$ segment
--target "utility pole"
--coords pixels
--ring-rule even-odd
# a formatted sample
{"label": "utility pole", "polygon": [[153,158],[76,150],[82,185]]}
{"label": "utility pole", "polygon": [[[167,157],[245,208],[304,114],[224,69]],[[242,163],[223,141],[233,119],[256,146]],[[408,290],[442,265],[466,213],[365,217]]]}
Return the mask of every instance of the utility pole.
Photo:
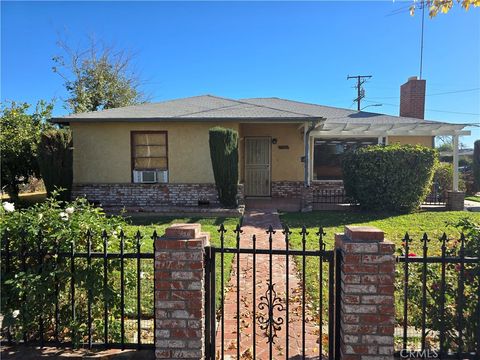
{"label": "utility pole", "polygon": [[365,92],[362,86],[367,80],[368,79],[372,77],[371,75],[366,75],[368,76],[362,75],[358,75],[354,76],[347,76],[347,80],[352,79],[357,79],[357,84],[355,87],[357,90],[357,98],[353,100],[358,103],[357,104],[357,110],[361,112],[361,99],[365,97]]}
{"label": "utility pole", "polygon": [[423,63],[423,59],[424,39],[424,28],[425,12],[425,8],[426,6],[425,1],[423,1],[421,2],[422,12],[421,32],[421,36],[420,55],[420,68],[419,77],[420,81],[422,79]]}

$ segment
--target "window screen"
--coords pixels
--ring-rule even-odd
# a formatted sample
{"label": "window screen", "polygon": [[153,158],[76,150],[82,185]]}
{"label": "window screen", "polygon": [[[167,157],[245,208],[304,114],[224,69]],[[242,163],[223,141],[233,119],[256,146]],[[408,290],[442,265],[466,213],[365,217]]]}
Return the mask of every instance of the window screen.
{"label": "window screen", "polygon": [[132,132],[132,164],[134,170],[168,170],[167,143],[167,132]]}

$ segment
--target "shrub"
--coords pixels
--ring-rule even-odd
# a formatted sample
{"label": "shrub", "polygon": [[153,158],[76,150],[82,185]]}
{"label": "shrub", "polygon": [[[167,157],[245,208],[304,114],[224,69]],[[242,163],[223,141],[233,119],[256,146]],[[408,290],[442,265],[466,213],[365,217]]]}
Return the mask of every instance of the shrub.
{"label": "shrub", "polygon": [[41,174],[49,197],[56,188],[66,189],[60,195],[61,200],[70,200],[73,176],[72,164],[73,160],[72,144],[72,135],[70,130],[66,129],[52,129],[43,132],[40,138],[37,157]]}
{"label": "shrub", "polygon": [[447,195],[447,191],[451,191],[453,188],[453,165],[450,163],[441,162],[436,165],[434,176],[434,184],[437,188],[437,193],[442,199],[446,199]]}
{"label": "shrub", "polygon": [[44,120],[50,117],[53,105],[40,101],[33,113],[29,112],[30,105],[26,103],[2,103],[0,107],[0,151],[1,155],[0,160],[2,190],[5,189],[12,200],[17,201],[18,199],[19,185],[27,183],[30,176],[38,175],[38,165],[36,159],[37,147],[42,129],[48,126]]}
{"label": "shrub", "polygon": [[[434,183],[437,187],[437,194],[441,195],[442,199],[446,199],[447,195],[447,192],[453,190],[453,164],[443,162],[439,162],[436,166],[434,175],[433,180],[434,178]],[[466,184],[464,178],[459,177],[459,191],[466,191]]]}
{"label": "shrub", "polygon": [[[56,252],[69,253],[73,243],[76,252],[87,252],[87,230],[91,231],[91,247],[93,252],[103,252],[101,233],[105,229],[108,235],[108,252],[118,252],[119,246],[118,234],[125,223],[122,217],[107,217],[101,209],[93,207],[84,199],[78,199],[69,203],[57,201],[58,192],[53,192],[53,196],[44,202],[22,210],[15,209],[13,204],[4,202],[0,208],[0,233],[2,241],[2,258],[6,253],[7,243],[9,249],[8,253],[17,253],[10,259],[8,272],[6,262],[2,261],[1,296],[1,312],[4,316],[3,326],[9,326],[13,335],[19,341],[24,331],[29,339],[38,337],[40,315],[43,319],[45,338],[51,338],[54,328],[56,290],[59,296],[59,339],[65,341],[72,340],[77,345],[85,339],[87,318],[87,289],[92,290],[93,299],[101,299],[92,308],[93,319],[103,319],[103,299],[108,299],[109,316],[114,319],[119,319],[120,304],[116,291],[119,265],[118,261],[111,260],[108,267],[109,281],[105,290],[103,286],[103,263],[94,260],[89,268],[85,259],[75,259],[76,309],[76,320],[72,320],[70,309],[70,260],[63,258],[57,260]],[[126,252],[134,249],[134,242],[128,241],[125,245]],[[111,339],[118,339],[119,334],[112,325]],[[76,329],[76,336],[71,340],[71,329]],[[96,328],[101,329],[100,320],[96,320]],[[22,256],[23,253],[31,253],[27,256]],[[18,259],[24,259],[24,264]]]}
{"label": "shrub", "polygon": [[[440,305],[444,294],[445,304],[444,308],[445,350],[450,351],[457,351],[459,346],[457,329],[458,323],[458,303],[459,299],[458,284],[461,268],[459,263],[448,263],[445,268],[445,290],[443,295],[441,291],[441,264],[427,264],[426,275],[426,312],[427,342],[432,347],[438,349],[438,333],[442,327],[440,319]],[[463,316],[463,350],[474,351],[477,344],[478,335],[477,331],[479,319],[477,312],[477,305],[478,301],[477,292],[480,285],[480,272],[476,264],[468,263],[464,265]],[[408,325],[417,328],[421,328],[422,310],[422,263],[411,263],[409,273],[408,314]],[[476,257],[480,256],[478,241],[480,237],[480,225],[465,218],[454,224],[449,224],[454,226],[465,235],[465,249],[464,256],[469,257]],[[458,257],[461,245],[460,239],[449,239],[446,243],[446,257]],[[403,294],[403,267],[397,267],[396,288],[398,293]],[[402,310],[397,312],[397,321],[402,324]],[[428,256],[439,256],[440,252],[429,251]],[[430,239],[431,242],[440,241],[437,239]],[[400,305],[397,309],[403,309]]]}
{"label": "shrub", "polygon": [[475,193],[480,191],[480,140],[476,140],[474,143],[474,150],[472,167],[473,171],[474,185],[475,183],[474,189]]}
{"label": "shrub", "polygon": [[237,206],[238,165],[238,134],[235,130],[218,127],[215,127],[209,130],[209,141],[211,158],[215,181],[221,205],[229,207]]}
{"label": "shrub", "polygon": [[438,160],[436,150],[418,145],[395,145],[385,146],[377,145],[360,148],[345,154],[342,162],[344,178],[344,186],[348,196],[355,200],[364,208],[375,211],[411,212],[423,202],[429,192],[435,166]]}

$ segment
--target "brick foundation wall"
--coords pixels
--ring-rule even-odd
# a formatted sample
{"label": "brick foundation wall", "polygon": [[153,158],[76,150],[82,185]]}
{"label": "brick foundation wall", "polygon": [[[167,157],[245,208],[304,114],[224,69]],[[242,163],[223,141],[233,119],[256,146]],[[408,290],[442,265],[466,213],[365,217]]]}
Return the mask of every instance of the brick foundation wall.
{"label": "brick foundation wall", "polygon": [[304,183],[300,181],[274,181],[271,185],[271,196],[274,198],[302,198],[302,190],[304,186]]}
{"label": "brick foundation wall", "polygon": [[380,230],[372,227],[346,226],[344,234],[335,234],[336,248],[341,250],[342,257],[341,268],[341,297],[340,351],[342,360],[392,360],[394,348],[394,326],[395,322],[394,289],[395,264],[394,249],[394,244],[384,240],[384,233]]}
{"label": "brick foundation wall", "polygon": [[343,181],[331,181],[323,180],[321,181],[315,181],[311,182],[310,188],[314,191],[319,190],[343,190]]}
{"label": "brick foundation wall", "polygon": [[[302,194],[304,194],[304,181],[273,181],[271,187],[271,196],[274,198],[302,198]],[[339,190],[343,189],[343,181],[320,181],[318,182],[311,182],[311,184],[308,191],[313,192],[319,190]]]}
{"label": "brick foundation wall", "polygon": [[219,205],[218,196],[215,184],[140,184],[129,183],[125,184],[73,184],[72,197],[81,197],[85,196],[90,201],[100,203],[106,207],[150,207],[166,205],[167,206],[198,206],[198,200],[204,200],[208,201],[213,205]]}

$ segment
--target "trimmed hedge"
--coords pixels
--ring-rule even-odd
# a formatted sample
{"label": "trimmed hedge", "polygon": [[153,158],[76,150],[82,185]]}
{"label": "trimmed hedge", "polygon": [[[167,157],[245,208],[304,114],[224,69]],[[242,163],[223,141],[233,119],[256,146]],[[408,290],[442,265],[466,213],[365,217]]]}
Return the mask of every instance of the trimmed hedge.
{"label": "trimmed hedge", "polygon": [[233,207],[237,205],[238,166],[238,134],[235,130],[219,127],[215,127],[209,130],[209,140],[210,152],[214,176],[220,202],[224,206],[229,207]]}
{"label": "trimmed hedge", "polygon": [[342,163],[343,169],[344,185],[347,195],[358,202],[362,207],[369,210],[378,211],[410,212],[418,208],[428,195],[437,161],[437,152],[433,149],[417,145],[395,145],[386,146],[378,145],[360,148],[345,154]]}

